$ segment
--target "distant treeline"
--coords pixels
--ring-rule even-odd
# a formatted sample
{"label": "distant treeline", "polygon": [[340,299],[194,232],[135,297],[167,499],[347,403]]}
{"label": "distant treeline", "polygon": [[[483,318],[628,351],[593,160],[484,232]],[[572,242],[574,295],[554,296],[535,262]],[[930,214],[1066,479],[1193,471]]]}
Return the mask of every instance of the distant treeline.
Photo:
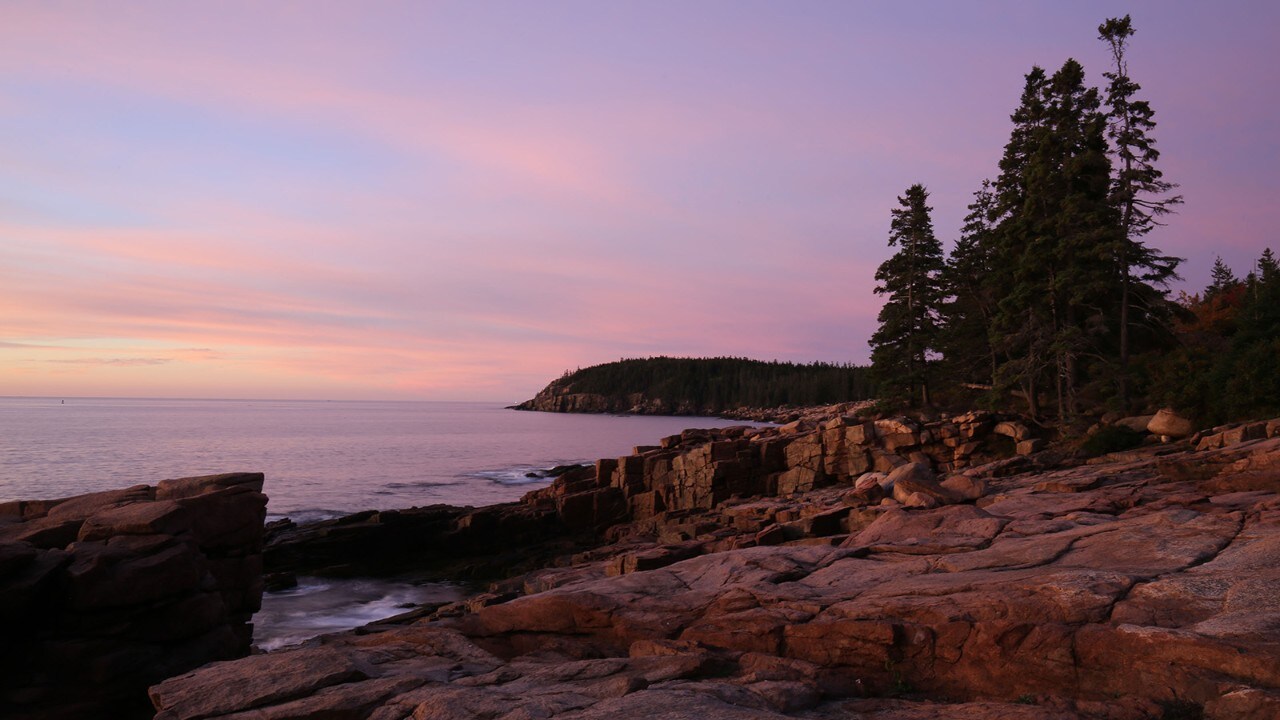
{"label": "distant treeline", "polygon": [[626,359],[567,372],[553,384],[559,393],[586,393],[610,396],[624,396],[638,393],[649,399],[659,399],[672,406],[686,405],[708,412],[744,407],[767,407],[827,404],[872,398],[875,390],[866,367],[820,363],[805,364],[726,357],[706,358],[678,358],[661,356],[641,359]]}

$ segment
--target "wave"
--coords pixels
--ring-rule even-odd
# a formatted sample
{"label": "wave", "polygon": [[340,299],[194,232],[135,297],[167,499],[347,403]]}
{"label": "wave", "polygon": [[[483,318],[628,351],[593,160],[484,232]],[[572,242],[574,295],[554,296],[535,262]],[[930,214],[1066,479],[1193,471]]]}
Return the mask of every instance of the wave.
{"label": "wave", "polygon": [[302,642],[319,635],[346,630],[402,613],[409,609],[426,604],[438,604],[460,600],[464,594],[458,585],[447,583],[416,583],[363,579],[344,580],[299,577],[297,587],[278,592],[264,594],[261,611],[254,616],[254,644],[262,650],[269,651]]}
{"label": "wave", "polygon": [[265,521],[268,523],[286,519],[292,520],[295,524],[305,524],[343,517],[351,513],[342,511],[319,508],[308,508],[284,512],[268,512]]}
{"label": "wave", "polygon": [[384,484],[382,487],[389,489],[410,489],[434,487],[462,485],[467,484],[461,480],[456,481],[425,481],[403,482],[393,482]]}
{"label": "wave", "polygon": [[471,474],[467,477],[487,480],[500,485],[511,486],[535,484],[549,484],[558,474],[554,470],[568,466],[590,464],[590,460],[579,460],[555,464],[550,466],[520,465],[494,470],[479,471]]}

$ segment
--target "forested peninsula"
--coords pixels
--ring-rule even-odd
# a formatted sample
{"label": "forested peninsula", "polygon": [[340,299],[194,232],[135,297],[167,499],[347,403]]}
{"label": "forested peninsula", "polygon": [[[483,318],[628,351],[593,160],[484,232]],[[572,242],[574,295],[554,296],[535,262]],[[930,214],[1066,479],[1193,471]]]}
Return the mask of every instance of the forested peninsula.
{"label": "forested peninsula", "polygon": [[876,393],[866,367],[820,363],[801,364],[727,357],[703,358],[653,357],[640,359],[626,359],[566,372],[532,398],[514,407],[518,409],[557,412],[654,414],[675,415],[715,415],[743,408],[765,408],[822,405],[870,399]]}

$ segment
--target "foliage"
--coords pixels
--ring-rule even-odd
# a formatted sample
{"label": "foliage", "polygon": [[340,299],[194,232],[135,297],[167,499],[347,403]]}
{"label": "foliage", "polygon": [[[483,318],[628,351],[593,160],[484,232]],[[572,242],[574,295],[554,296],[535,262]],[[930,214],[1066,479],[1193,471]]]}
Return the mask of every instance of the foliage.
{"label": "foliage", "polygon": [[939,350],[943,356],[942,375],[949,384],[981,385],[992,386],[999,361],[989,335],[995,311],[997,293],[990,280],[995,272],[991,258],[994,206],[995,198],[990,180],[984,180],[968,209],[961,235],[945,264],[941,277],[944,296],[940,314]]}
{"label": "foliage", "polygon": [[[1113,60],[1103,90],[1087,85],[1083,66],[1069,58],[1055,73],[1036,66],[1027,73],[995,179],[982,184],[969,207],[959,239],[941,271],[936,343],[914,343],[910,353],[896,355],[899,385],[933,364],[939,398],[1001,409],[1019,397],[1033,416],[1042,416],[1046,402],[1063,425],[1080,421],[1082,413],[1171,404],[1204,419],[1233,417],[1280,407],[1280,376],[1270,370],[1276,351],[1275,323],[1280,301],[1273,291],[1280,268],[1269,250],[1243,282],[1220,259],[1204,295],[1171,302],[1167,289],[1182,261],[1149,244],[1149,235],[1183,201],[1158,166],[1154,111],[1129,73],[1128,48],[1135,31],[1130,17],[1106,19],[1097,29]],[[921,363],[916,349],[923,346],[937,352]]]}
{"label": "foliage", "polygon": [[1183,316],[1176,326],[1177,349],[1151,360],[1153,395],[1156,400],[1182,408],[1203,422],[1216,423],[1247,417],[1259,417],[1280,414],[1280,373],[1275,372],[1276,358],[1280,356],[1280,273],[1276,269],[1274,255],[1268,247],[1257,262],[1256,269],[1241,282],[1224,262],[1217,263],[1213,282],[1202,295],[1184,295],[1180,300]]}
{"label": "foliage", "polygon": [[893,683],[888,692],[888,697],[902,697],[915,693],[916,689],[909,679],[905,677],[896,664],[891,658],[886,658],[884,668],[891,676]]}
{"label": "foliage", "polygon": [[641,395],[650,399],[660,399],[673,406],[685,405],[701,412],[716,412],[739,407],[767,407],[827,404],[872,398],[875,394],[866,367],[820,363],[804,364],[725,357],[698,359],[661,356],[641,359],[625,359],[568,372],[554,383],[562,392],[601,394],[611,396]]}
{"label": "foliage", "polygon": [[1013,115],[1014,127],[1000,164],[1001,172],[994,185],[993,227],[985,239],[993,270],[986,283],[995,300],[990,336],[998,339],[994,385],[1017,390],[1027,399],[1030,413],[1039,414],[1039,393],[1048,388],[1056,399],[1060,419],[1075,413],[1082,376],[1082,357],[1095,351],[1094,336],[1105,327],[1105,314],[1116,285],[1111,250],[1117,230],[1115,209],[1109,196],[1110,168],[1098,90],[1085,86],[1083,66],[1070,58],[1052,77],[1036,66],[1026,77],[1021,103]]}
{"label": "foliage", "polygon": [[875,293],[889,295],[879,314],[879,327],[871,338],[873,372],[882,389],[893,397],[913,398],[918,390],[921,404],[929,405],[930,353],[937,349],[939,314],[943,296],[942,284],[943,256],[941,245],[934,233],[927,191],[922,184],[912,185],[898,200],[900,207],[893,209],[888,244],[900,248],[893,256],[880,265],[875,275],[877,282]]}
{"label": "foliage", "polygon": [[1178,186],[1163,179],[1162,171],[1155,167],[1160,155],[1151,132],[1155,127],[1154,112],[1148,102],[1137,98],[1140,86],[1129,77],[1126,51],[1129,38],[1136,33],[1127,14],[1124,18],[1111,18],[1099,26],[1099,39],[1106,42],[1112,54],[1113,68],[1103,76],[1109,80],[1106,96],[1108,131],[1115,168],[1111,186],[1111,201],[1119,215],[1119,225],[1112,254],[1119,270],[1120,290],[1117,340],[1116,373],[1120,408],[1127,410],[1131,400],[1130,365],[1132,330],[1168,332],[1169,318],[1161,289],[1173,278],[1182,259],[1164,255],[1144,243],[1142,238],[1160,223],[1157,219],[1172,212],[1175,206],[1182,203],[1182,196],[1169,194]]}
{"label": "foliage", "polygon": [[1084,441],[1081,446],[1086,455],[1093,457],[1136,447],[1143,441],[1144,434],[1126,427],[1118,425],[1107,425],[1101,427]]}

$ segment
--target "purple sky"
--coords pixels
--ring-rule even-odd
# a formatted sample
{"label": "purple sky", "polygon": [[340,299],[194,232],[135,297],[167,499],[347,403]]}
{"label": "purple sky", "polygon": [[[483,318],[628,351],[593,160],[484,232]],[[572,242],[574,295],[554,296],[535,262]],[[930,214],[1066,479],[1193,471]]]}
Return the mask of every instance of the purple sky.
{"label": "purple sky", "polygon": [[1165,176],[1180,185],[1187,204],[1149,242],[1185,259],[1181,289],[1200,290],[1216,254],[1242,274],[1274,238],[1280,185],[1279,5],[1268,2],[598,2],[31,2],[0,4],[0,394],[522,400],[567,368],[654,354],[864,362],[878,307],[871,274],[887,256],[888,213],[907,186],[922,181],[932,193],[935,228],[949,249],[979,181],[994,174],[1026,70],[1076,57],[1098,85],[1109,60],[1095,28],[1106,17],[1131,13],[1136,27],[1129,69],[1155,108]]}

